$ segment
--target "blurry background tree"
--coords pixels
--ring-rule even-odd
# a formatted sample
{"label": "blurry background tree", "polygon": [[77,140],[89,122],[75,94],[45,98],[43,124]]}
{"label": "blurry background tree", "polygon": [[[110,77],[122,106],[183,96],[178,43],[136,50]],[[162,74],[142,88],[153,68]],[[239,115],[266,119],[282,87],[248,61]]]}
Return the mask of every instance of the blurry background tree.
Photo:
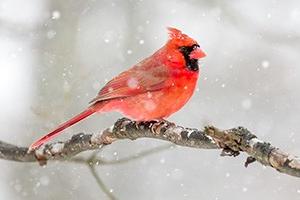
{"label": "blurry background tree", "polygon": [[[179,112],[169,119],[184,126],[199,127],[211,123],[223,128],[229,128],[242,125],[255,132],[259,137],[271,142],[289,152],[299,154],[300,112],[300,69],[298,63],[300,44],[300,3],[296,0],[282,2],[278,1],[215,1],[184,0],[173,1],[127,0],[71,1],[47,0],[0,0],[0,89],[1,93],[0,108],[0,139],[14,144],[27,145],[62,121],[82,110],[107,80],[151,53],[162,45],[167,38],[166,26],[178,27],[198,40],[208,55],[201,67],[201,76],[196,93],[189,103]],[[299,180],[270,170],[266,170],[257,164],[251,165],[248,170],[240,166],[245,157],[229,160],[218,156],[219,151],[199,151],[180,147],[162,152],[121,165],[111,166],[100,166],[97,171],[108,186],[110,192],[123,199],[231,199],[233,194],[244,199],[280,199],[285,198],[296,199],[300,197]],[[1,179],[0,184],[0,199],[91,199],[108,198],[97,185],[90,172],[85,166],[63,162],[52,163],[43,168],[35,164],[22,164],[0,160]],[[117,160],[163,144],[161,141],[143,139],[132,143],[124,141],[111,145],[101,153],[107,159]],[[71,133],[83,131],[94,132],[111,125],[120,115],[116,113],[109,113],[104,115],[95,116],[66,132]],[[70,137],[66,134],[59,139]]]}

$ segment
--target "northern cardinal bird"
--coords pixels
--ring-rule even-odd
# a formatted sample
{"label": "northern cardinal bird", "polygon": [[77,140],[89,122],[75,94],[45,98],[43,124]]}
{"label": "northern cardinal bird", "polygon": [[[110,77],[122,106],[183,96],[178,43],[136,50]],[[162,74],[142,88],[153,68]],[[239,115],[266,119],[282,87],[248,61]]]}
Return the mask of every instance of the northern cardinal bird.
{"label": "northern cardinal bird", "polygon": [[114,110],[121,112],[126,116],[134,120],[141,121],[147,121],[157,119],[162,119],[169,116],[180,109],[189,100],[193,93],[197,82],[199,72],[198,59],[205,57],[205,53],[201,50],[199,45],[195,40],[184,34],[180,30],[173,28],[168,28],[169,32],[169,39],[166,44],[152,55],[117,76],[110,81],[102,88],[98,94],[90,103],[91,105],[84,111],[59,126],[54,130],[33,143],[30,147],[31,150],[35,149],[57,135],[62,131],[96,112],[106,112]]}

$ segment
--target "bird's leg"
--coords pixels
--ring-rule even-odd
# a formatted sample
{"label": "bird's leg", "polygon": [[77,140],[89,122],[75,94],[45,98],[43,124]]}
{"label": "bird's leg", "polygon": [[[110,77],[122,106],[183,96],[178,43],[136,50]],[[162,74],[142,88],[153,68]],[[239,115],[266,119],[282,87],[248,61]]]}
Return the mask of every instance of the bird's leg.
{"label": "bird's leg", "polygon": [[160,119],[158,119],[152,120],[152,124],[150,128],[152,133],[158,134],[159,133],[160,133],[163,128],[166,128],[171,126],[175,126],[175,124],[166,120],[162,118]]}
{"label": "bird's leg", "polygon": [[175,126],[175,124],[166,120],[162,118],[158,119],[154,119],[149,121],[135,121],[135,125],[136,129],[144,129],[142,128],[147,127],[149,128],[151,132],[155,134],[160,133],[161,129],[171,126]]}
{"label": "bird's leg", "polygon": [[152,119],[154,120],[144,121],[135,121],[135,125],[136,129],[143,129],[144,126],[151,128],[156,125],[158,125],[164,122],[164,120],[162,119]]}
{"label": "bird's leg", "polygon": [[143,126],[149,127],[153,126],[151,125],[152,121],[135,121],[135,125],[136,129],[142,129],[145,127]]}

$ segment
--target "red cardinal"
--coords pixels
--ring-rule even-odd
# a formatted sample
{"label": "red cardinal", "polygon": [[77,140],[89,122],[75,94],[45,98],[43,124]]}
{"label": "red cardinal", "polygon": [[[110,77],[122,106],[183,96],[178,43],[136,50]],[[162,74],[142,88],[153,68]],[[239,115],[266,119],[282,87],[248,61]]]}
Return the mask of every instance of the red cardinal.
{"label": "red cardinal", "polygon": [[199,45],[196,41],[180,31],[174,28],[168,28],[169,32],[169,39],[166,44],[152,55],[134,66],[128,70],[123,72],[109,82],[102,88],[98,94],[90,103],[91,104],[86,110],[59,126],[54,130],[33,143],[29,149],[35,149],[57,135],[65,129],[93,114],[97,112],[119,111],[129,118],[139,121],[147,121],[157,119],[161,119],[169,116],[180,109],[190,98],[194,91],[199,74],[198,59],[205,57],[205,53],[201,50]]}

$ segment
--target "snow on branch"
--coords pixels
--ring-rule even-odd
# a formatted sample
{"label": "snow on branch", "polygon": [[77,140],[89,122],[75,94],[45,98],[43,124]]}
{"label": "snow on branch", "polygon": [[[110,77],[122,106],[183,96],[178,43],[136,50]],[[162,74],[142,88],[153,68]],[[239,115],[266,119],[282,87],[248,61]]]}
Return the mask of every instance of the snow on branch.
{"label": "snow on branch", "polygon": [[133,140],[144,137],[165,140],[181,146],[203,149],[222,149],[221,155],[226,156],[236,156],[243,152],[249,155],[245,163],[246,168],[252,162],[257,161],[265,166],[269,166],[282,173],[297,177],[300,177],[300,159],[297,157],[284,152],[268,143],[260,140],[253,134],[245,128],[241,127],[225,130],[220,130],[214,126],[205,127],[203,131],[195,129],[181,127],[167,121],[160,121],[138,122],[132,121],[126,118],[121,118],[113,126],[99,133],[93,134],[84,134],[82,133],[74,135],[71,139],[63,142],[58,142],[47,144],[32,152],[28,152],[28,148],[24,147],[20,147],[0,141],[0,159],[23,162],[39,162],[42,166],[49,160],[64,160],[69,159],[83,151],[99,149],[105,145],[109,145],[118,140],[123,139],[128,139]]}

